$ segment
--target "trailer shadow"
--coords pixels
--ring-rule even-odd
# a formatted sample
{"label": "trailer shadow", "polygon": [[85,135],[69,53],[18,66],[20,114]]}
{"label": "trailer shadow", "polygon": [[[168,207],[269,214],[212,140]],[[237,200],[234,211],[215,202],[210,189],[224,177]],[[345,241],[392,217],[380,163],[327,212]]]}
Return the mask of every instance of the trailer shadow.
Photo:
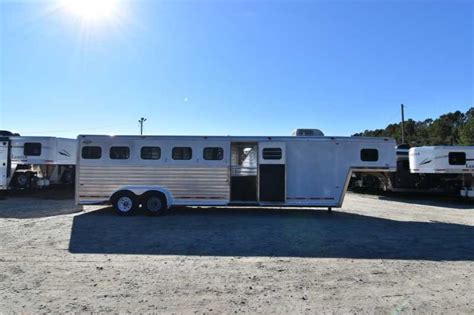
{"label": "trailer shadow", "polygon": [[474,260],[474,226],[432,222],[403,222],[349,213],[299,210],[237,209],[177,209],[167,216],[157,217],[138,216],[130,217],[116,216],[109,207],[75,216],[72,227],[69,249],[70,253],[172,255],[233,256],[271,256],[337,258],[429,260],[440,261]]}
{"label": "trailer shadow", "polygon": [[3,192],[5,198],[13,198],[17,199],[26,198],[34,198],[40,200],[74,200],[74,186],[69,186],[53,185],[49,187],[44,189],[35,189],[13,190],[9,190]]}

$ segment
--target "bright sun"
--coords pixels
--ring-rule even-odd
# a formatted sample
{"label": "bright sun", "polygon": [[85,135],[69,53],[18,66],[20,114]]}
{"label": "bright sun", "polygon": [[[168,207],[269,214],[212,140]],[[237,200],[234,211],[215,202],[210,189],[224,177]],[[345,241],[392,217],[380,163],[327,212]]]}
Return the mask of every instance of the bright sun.
{"label": "bright sun", "polygon": [[118,7],[118,0],[62,0],[61,3],[67,10],[76,15],[80,18],[87,21],[98,21],[106,19],[112,18],[116,15]]}

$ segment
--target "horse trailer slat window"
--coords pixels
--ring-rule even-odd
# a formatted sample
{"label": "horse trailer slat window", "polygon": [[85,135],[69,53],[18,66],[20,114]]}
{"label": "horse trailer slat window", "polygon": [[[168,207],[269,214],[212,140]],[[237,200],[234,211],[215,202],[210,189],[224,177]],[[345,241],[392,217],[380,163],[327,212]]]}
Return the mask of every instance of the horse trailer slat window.
{"label": "horse trailer slat window", "polygon": [[203,151],[203,156],[205,160],[222,160],[223,158],[223,149],[220,147],[205,147]]}
{"label": "horse trailer slat window", "polygon": [[268,160],[280,160],[282,157],[282,149],[280,148],[264,148],[262,151],[263,155],[263,159]]}
{"label": "horse trailer slat window", "polygon": [[192,158],[192,148],[190,147],[174,147],[172,150],[172,156],[173,160],[191,160]]}
{"label": "horse trailer slat window", "polygon": [[154,146],[156,147],[146,146],[148,147],[142,147],[141,150],[141,159],[148,160],[159,160],[161,157],[161,149],[162,148]]}
{"label": "horse trailer slat window", "polygon": [[116,159],[120,160],[127,159],[130,157],[130,148],[125,146],[116,146],[110,148],[109,155],[110,159]]}
{"label": "horse trailer slat window", "polygon": [[83,159],[100,159],[102,154],[102,150],[101,147],[97,146],[85,146],[82,148],[81,155]]}

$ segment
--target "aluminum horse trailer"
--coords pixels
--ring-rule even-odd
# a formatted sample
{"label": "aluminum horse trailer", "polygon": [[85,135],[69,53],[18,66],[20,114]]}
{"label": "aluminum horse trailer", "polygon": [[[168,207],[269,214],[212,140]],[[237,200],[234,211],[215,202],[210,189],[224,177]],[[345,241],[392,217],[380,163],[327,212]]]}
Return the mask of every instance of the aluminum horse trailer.
{"label": "aluminum horse trailer", "polygon": [[78,153],[76,171],[76,203],[80,205],[111,203],[119,214],[131,214],[140,206],[152,214],[158,214],[173,206],[230,206],[235,205],[328,207],[341,207],[352,172],[363,171],[367,172],[396,171],[395,141],[387,138],[338,137],[249,137],[227,136],[127,136],[79,135],[78,140]]}
{"label": "aluminum horse trailer", "polygon": [[0,138],[0,190],[5,190],[11,188],[17,188],[46,187],[50,184],[72,184],[74,180],[74,174],[75,170],[77,141],[73,139],[50,137],[9,136]]}

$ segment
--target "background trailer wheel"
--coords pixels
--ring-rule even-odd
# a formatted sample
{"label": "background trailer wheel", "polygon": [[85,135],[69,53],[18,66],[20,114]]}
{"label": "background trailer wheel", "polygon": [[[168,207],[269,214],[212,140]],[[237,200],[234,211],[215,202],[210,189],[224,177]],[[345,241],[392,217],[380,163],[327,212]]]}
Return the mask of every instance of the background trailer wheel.
{"label": "background trailer wheel", "polygon": [[116,212],[120,215],[131,215],[135,213],[137,208],[138,208],[138,202],[137,198],[133,193],[125,191],[126,192],[120,192],[113,196],[112,201],[113,206]]}
{"label": "background trailer wheel", "polygon": [[24,172],[20,173],[17,173],[13,181],[13,185],[17,188],[26,188],[30,186],[29,184],[30,182],[30,177],[28,173]]}

